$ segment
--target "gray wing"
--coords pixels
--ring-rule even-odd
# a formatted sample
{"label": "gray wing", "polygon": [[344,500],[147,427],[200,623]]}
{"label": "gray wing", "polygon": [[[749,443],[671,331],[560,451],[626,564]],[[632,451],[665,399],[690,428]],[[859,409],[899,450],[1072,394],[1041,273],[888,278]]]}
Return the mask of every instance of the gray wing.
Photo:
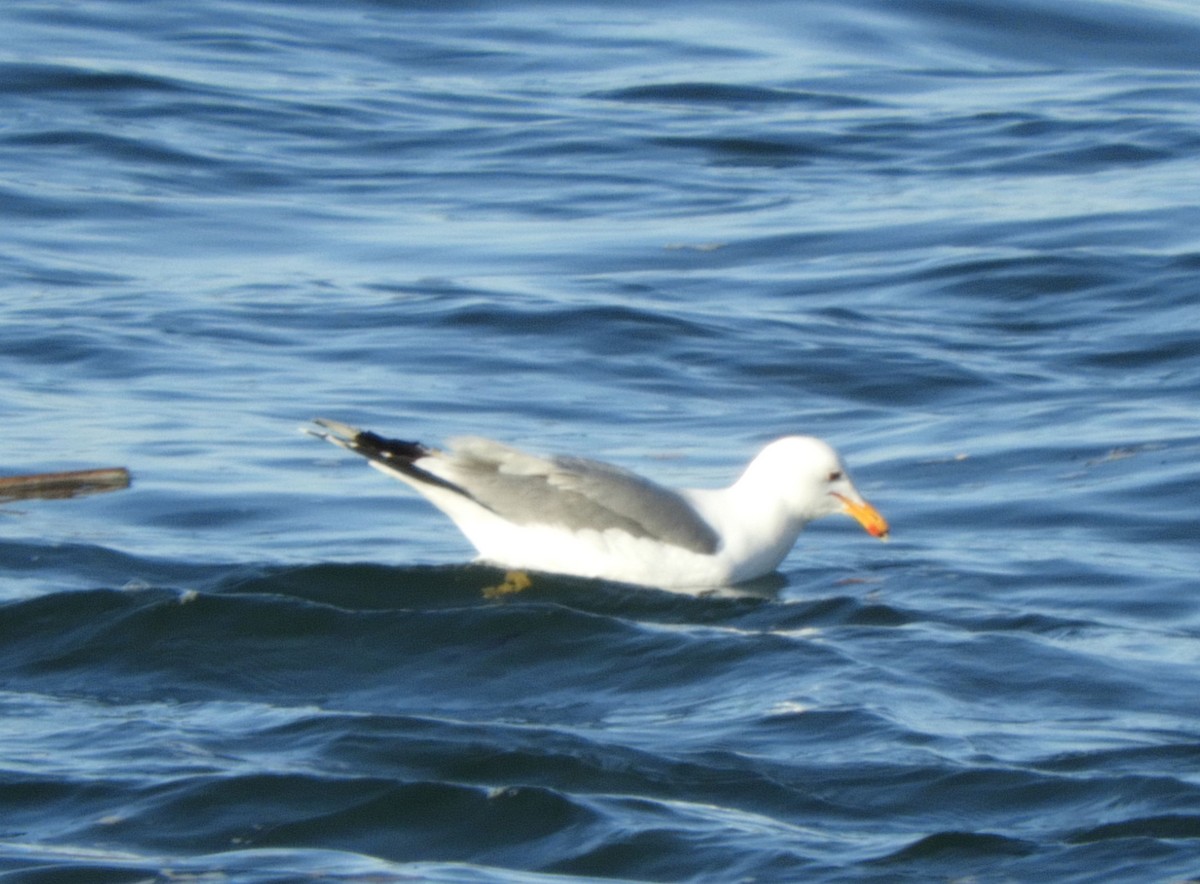
{"label": "gray wing", "polygon": [[476,501],[516,524],[561,525],[570,529],[619,529],[633,536],[663,541],[698,553],[712,554],[720,544],[718,536],[681,495],[619,467],[583,458],[563,456],[541,458],[486,439],[466,438],[451,441],[451,452],[436,473],[457,486]]}

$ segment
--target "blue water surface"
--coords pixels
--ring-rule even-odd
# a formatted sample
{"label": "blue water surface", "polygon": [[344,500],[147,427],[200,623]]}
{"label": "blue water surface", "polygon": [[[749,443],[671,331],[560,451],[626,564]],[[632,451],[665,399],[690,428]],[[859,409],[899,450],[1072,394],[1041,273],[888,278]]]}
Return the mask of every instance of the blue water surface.
{"label": "blue water surface", "polygon": [[[0,15],[0,393],[5,473],[128,466],[134,485],[118,494],[0,503],[0,871],[15,881],[936,881],[1183,881],[1200,875],[1200,420],[1200,8],[1182,0],[962,0],[708,3],[392,2],[10,0]],[[485,597],[503,575],[477,564],[455,528],[402,487],[296,429],[318,415],[432,443],[463,433],[608,459],[676,485],[724,485],[766,440],[788,433],[820,434],[841,448],[860,488],[892,522],[894,542],[880,546],[847,519],[816,523],[767,585],[697,596],[540,575],[518,596]]]}

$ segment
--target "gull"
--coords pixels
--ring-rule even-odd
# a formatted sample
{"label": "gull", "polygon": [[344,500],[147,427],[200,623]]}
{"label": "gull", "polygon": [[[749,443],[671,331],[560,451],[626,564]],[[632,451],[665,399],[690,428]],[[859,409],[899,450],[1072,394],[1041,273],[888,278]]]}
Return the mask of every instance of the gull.
{"label": "gull", "polygon": [[319,429],[306,432],[366,458],[371,466],[409,485],[450,518],[479,552],[479,560],[502,568],[595,578],[667,589],[700,589],[734,586],[775,572],[809,521],[839,512],[852,516],[870,535],[887,540],[889,525],[855,488],[837,452],[826,442],[810,436],[788,436],[767,444],[732,485],[719,489],[670,489],[618,466],[578,456],[538,456],[483,437],[450,439],[444,451],[415,442],[391,439],[332,420],[317,419]]}

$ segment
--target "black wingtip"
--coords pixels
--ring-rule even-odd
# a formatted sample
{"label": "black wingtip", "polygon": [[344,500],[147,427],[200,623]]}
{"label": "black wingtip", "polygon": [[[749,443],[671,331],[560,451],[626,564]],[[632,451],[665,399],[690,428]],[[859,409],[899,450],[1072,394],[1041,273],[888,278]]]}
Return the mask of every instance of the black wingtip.
{"label": "black wingtip", "polygon": [[309,431],[310,433],[374,461],[399,465],[409,464],[430,454],[434,451],[418,442],[386,438],[375,433],[333,420],[320,418],[313,421],[322,431]]}
{"label": "black wingtip", "polygon": [[474,500],[473,496],[461,487],[416,465],[417,461],[437,454],[436,450],[418,442],[385,438],[375,433],[327,419],[317,419],[313,421],[320,427],[322,431],[308,431],[313,435],[360,455],[383,468],[421,483],[438,486]]}
{"label": "black wingtip", "polygon": [[371,459],[386,462],[409,464],[432,453],[430,449],[418,442],[385,438],[369,431],[359,431],[351,439],[347,440],[355,451]]}
{"label": "black wingtip", "polygon": [[432,448],[417,442],[400,439],[388,439],[379,434],[338,421],[332,421],[319,417],[312,422],[320,427],[319,431],[307,431],[317,437],[375,462],[399,469],[407,468],[415,462],[434,453]]}

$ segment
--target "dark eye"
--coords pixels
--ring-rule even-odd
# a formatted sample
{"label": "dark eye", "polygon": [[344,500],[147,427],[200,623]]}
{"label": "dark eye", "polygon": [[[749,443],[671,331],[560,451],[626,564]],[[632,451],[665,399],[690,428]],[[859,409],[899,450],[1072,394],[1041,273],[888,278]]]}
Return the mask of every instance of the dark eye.
{"label": "dark eye", "polygon": [[841,480],[844,474],[840,471],[834,471],[829,474],[828,480],[831,482],[835,482]]}

